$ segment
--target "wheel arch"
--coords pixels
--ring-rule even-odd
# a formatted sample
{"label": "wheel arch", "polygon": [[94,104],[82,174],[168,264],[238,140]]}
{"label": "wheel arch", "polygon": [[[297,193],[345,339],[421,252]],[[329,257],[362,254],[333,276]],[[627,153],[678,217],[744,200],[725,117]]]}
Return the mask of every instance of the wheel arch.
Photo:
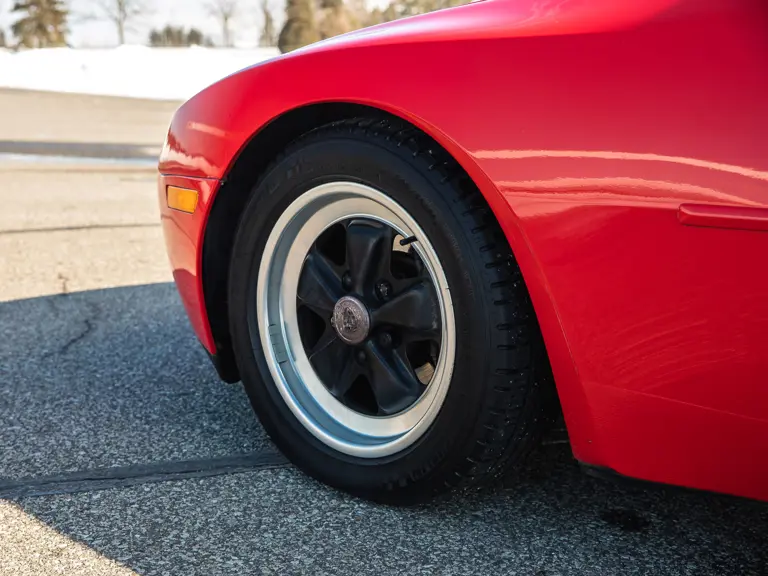
{"label": "wheel arch", "polygon": [[234,357],[229,331],[227,293],[228,271],[232,247],[239,220],[251,191],[271,162],[294,140],[306,132],[330,122],[346,119],[362,113],[371,113],[372,108],[353,104],[339,103],[322,103],[297,108],[284,112],[256,131],[233,159],[214,198],[206,223],[201,256],[201,272],[206,312],[216,348],[216,368],[223,380],[236,383],[241,377]]}
{"label": "wheel arch", "polygon": [[[557,310],[547,285],[546,277],[513,211],[494,184],[466,150],[437,128],[403,111],[369,103],[335,101],[312,103],[283,112],[255,132],[231,162],[215,198],[207,221],[202,252],[202,278],[206,310],[217,351],[217,367],[223,379],[234,382],[240,379],[233,353],[228,322],[227,285],[231,250],[240,216],[251,191],[269,164],[295,139],[312,130],[328,123],[360,116],[376,116],[395,118],[409,123],[424,133],[456,161],[481,192],[501,226],[520,267],[539,322],[569,431],[576,430],[591,430],[588,406]],[[602,460],[586,454],[591,434],[580,434],[581,439],[573,449],[581,460],[593,462]]]}

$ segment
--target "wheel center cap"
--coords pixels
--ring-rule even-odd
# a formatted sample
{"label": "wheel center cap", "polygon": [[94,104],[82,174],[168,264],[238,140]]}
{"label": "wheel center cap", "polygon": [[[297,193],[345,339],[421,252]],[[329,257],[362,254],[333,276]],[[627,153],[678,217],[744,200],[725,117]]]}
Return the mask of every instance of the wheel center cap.
{"label": "wheel center cap", "polygon": [[370,329],[370,315],[366,307],[361,301],[354,297],[350,296],[344,296],[336,302],[331,320],[332,325],[341,340],[349,344],[358,344],[364,341],[368,336]]}

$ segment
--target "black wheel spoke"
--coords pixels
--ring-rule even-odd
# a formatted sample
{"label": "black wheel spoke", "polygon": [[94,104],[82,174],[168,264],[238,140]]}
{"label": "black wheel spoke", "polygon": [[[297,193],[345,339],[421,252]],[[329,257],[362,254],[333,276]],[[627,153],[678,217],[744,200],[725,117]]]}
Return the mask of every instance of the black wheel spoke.
{"label": "black wheel spoke", "polygon": [[332,328],[328,327],[316,345],[308,353],[310,361],[318,376],[331,393],[338,398],[342,397],[349,389],[360,370],[353,357],[354,350],[337,338]]}
{"label": "black wheel spoke", "polygon": [[392,415],[405,409],[415,402],[420,396],[424,388],[423,384],[419,381],[412,369],[404,352],[397,349],[386,349],[370,341],[365,347],[368,355],[369,381],[380,415]]}
{"label": "black wheel spoke", "polygon": [[332,313],[335,303],[343,294],[341,286],[341,278],[337,267],[316,250],[312,249],[306,258],[300,279],[297,296],[299,301],[325,317]]}
{"label": "black wheel spoke", "polygon": [[372,322],[374,326],[387,325],[398,327],[408,335],[427,339],[439,337],[440,328],[440,315],[439,302],[432,286],[425,282],[420,282],[407,289],[371,313]]}
{"label": "black wheel spoke", "polygon": [[325,329],[318,339],[312,346],[312,347],[306,350],[308,356],[312,361],[313,356],[327,349],[338,337],[334,329],[328,324],[326,324]]}
{"label": "black wheel spoke", "polygon": [[354,220],[347,226],[347,264],[351,278],[353,291],[362,296],[369,296],[372,292],[374,282],[379,278],[390,276],[390,264],[394,233],[390,227],[371,220]]}
{"label": "black wheel spoke", "polygon": [[434,363],[432,351],[441,339],[441,319],[439,299],[422,262],[413,249],[395,250],[393,245],[398,232],[390,226],[369,218],[353,218],[331,228],[318,238],[304,261],[296,297],[302,316],[302,337],[307,355],[316,374],[328,391],[345,406],[369,415],[390,416],[409,409],[427,389],[412,367]]}
{"label": "black wheel spoke", "polygon": [[421,282],[429,281],[429,277],[419,258],[414,256],[410,253],[398,251],[392,251],[392,267],[393,271],[397,268],[401,273],[406,272],[406,276],[391,276],[389,279],[392,285],[393,294],[396,295],[401,293]]}

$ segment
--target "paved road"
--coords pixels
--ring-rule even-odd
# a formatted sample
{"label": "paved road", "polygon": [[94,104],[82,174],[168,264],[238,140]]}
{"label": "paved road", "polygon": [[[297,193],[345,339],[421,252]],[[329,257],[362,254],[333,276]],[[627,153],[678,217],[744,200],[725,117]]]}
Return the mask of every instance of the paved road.
{"label": "paved road", "polygon": [[[404,510],[372,505],[341,495],[308,479],[280,459],[252,414],[240,386],[220,384],[191,332],[169,275],[155,203],[154,173],[134,166],[0,163],[0,433],[0,551],[0,575],[97,574],[207,575],[278,574],[472,574],[539,576],[572,575],[768,575],[768,507],[762,504],[699,493],[613,484],[581,475],[564,444],[545,446],[521,473],[491,490],[455,496],[432,505]],[[0,121],[0,139],[15,140],[19,136],[5,134]],[[63,131],[59,142],[74,141]],[[109,141],[96,129],[97,142]]]}
{"label": "paved road", "polygon": [[97,96],[52,93],[7,89],[0,89],[0,140],[9,140],[39,142],[62,142],[127,144],[155,146],[162,144],[171,116],[180,103],[124,98],[108,98]]}

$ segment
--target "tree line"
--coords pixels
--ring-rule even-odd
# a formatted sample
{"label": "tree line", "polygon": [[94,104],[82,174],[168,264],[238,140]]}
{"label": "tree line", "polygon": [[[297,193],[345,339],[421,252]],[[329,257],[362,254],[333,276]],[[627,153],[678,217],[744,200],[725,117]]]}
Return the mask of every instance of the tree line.
{"label": "tree line", "polygon": [[[261,17],[260,29],[255,32],[260,46],[276,46],[285,53],[316,41],[361,28],[464,3],[468,0],[391,0],[385,8],[368,9],[366,0],[286,0],[284,24],[278,32],[269,0],[259,0],[258,11]],[[10,11],[16,18],[11,27],[11,38],[6,38],[4,31],[0,28],[0,47],[25,48],[40,48],[66,46],[71,13],[65,0],[15,0]],[[126,32],[132,29],[147,13],[146,0],[92,0],[92,13],[80,15],[80,19],[98,19],[108,21],[114,25],[119,44],[125,43]],[[233,25],[247,13],[244,0],[205,0],[205,6],[209,15],[218,21],[221,32],[221,45],[227,47],[234,46]],[[214,42],[199,30],[169,24],[161,29],[154,29],[149,32],[147,43],[152,46],[214,46]]]}

